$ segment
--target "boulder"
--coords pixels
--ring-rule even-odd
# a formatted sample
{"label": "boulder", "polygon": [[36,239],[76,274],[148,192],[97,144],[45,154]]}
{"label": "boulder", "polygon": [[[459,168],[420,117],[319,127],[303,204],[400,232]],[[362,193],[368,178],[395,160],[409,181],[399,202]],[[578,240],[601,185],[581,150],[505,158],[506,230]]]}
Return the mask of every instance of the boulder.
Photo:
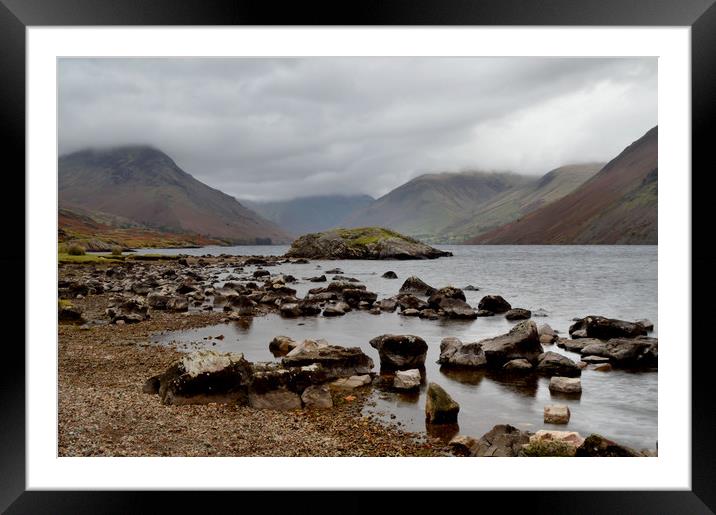
{"label": "boulder", "polygon": [[582,392],[581,381],[579,378],[575,378],[556,376],[550,378],[549,388],[550,392],[573,394],[578,394]]}
{"label": "boulder", "polygon": [[473,449],[472,456],[481,457],[514,457],[519,455],[523,445],[529,443],[530,433],[522,431],[510,425],[501,424],[495,426],[487,433],[480,438]]}
{"label": "boulder", "polygon": [[568,406],[564,405],[546,405],[544,409],[543,415],[544,423],[559,424],[568,424],[571,414]]}
{"label": "boulder", "polygon": [[617,443],[598,434],[590,434],[576,450],[576,456],[581,457],[638,457],[643,455],[635,450]]}
{"label": "boulder", "polygon": [[363,289],[344,289],[342,293],[343,300],[350,306],[354,308],[358,306],[360,302],[366,302],[371,306],[377,299],[377,294],[373,292],[367,291]]}
{"label": "boulder", "polygon": [[515,359],[509,361],[503,365],[502,369],[509,372],[528,372],[532,371],[534,367],[528,360],[521,358]]}
{"label": "boulder", "polygon": [[505,313],[505,318],[508,320],[525,320],[531,318],[532,314],[530,310],[525,309],[521,308],[512,308]]}
{"label": "boulder", "polygon": [[539,356],[536,370],[539,374],[550,376],[577,377],[581,375],[581,370],[574,361],[563,355],[552,351],[543,353]]}
{"label": "boulder", "polygon": [[289,318],[296,318],[301,316],[301,311],[300,307],[298,303],[285,303],[280,306],[280,313],[282,317]]}
{"label": "boulder", "polygon": [[598,356],[608,358],[612,365],[624,367],[643,367],[652,368],[658,366],[658,340],[653,338],[636,338],[632,339],[620,338],[616,338],[605,342],[592,343],[582,348],[581,353],[584,356]]}
{"label": "boulder", "polygon": [[393,387],[400,390],[412,390],[420,388],[421,376],[419,369],[411,369],[409,370],[400,370],[396,371],[393,383]]}
{"label": "boulder", "polygon": [[438,309],[440,306],[440,301],[445,298],[450,299],[457,299],[465,302],[466,298],[463,291],[461,289],[450,286],[441,288],[430,295],[428,299],[428,303],[432,309]]}
{"label": "boulder", "polygon": [[392,312],[396,310],[398,305],[396,300],[391,298],[386,298],[374,304],[375,306],[380,308],[381,311]]}
{"label": "boulder", "polygon": [[287,336],[275,336],[269,344],[269,350],[275,357],[284,356],[294,349],[297,345],[297,342],[291,338]]}
{"label": "boulder", "polygon": [[298,302],[299,310],[302,316],[314,316],[320,314],[322,310],[320,303],[312,299],[305,299]]}
{"label": "boulder", "polygon": [[399,291],[401,293],[409,293],[413,294],[429,296],[437,290],[423,281],[419,278],[415,276],[409,276],[404,282],[401,287]]}
{"label": "boulder", "polygon": [[352,229],[332,229],[324,232],[307,234],[300,237],[293,241],[285,257],[299,257],[319,259],[398,259],[402,260],[419,259],[433,259],[445,256],[451,256],[452,253],[436,249],[417,240],[400,234],[394,231],[378,227],[365,227]]}
{"label": "boulder", "polygon": [[458,435],[451,439],[448,445],[451,451],[454,455],[464,457],[471,456],[475,451],[478,444],[477,440],[473,437],[462,435]]}
{"label": "boulder", "polygon": [[374,338],[369,341],[370,345],[379,351],[381,369],[390,370],[402,370],[423,367],[428,347],[426,342],[422,338],[412,335],[400,335],[386,334]]}
{"label": "boulder", "polygon": [[439,309],[443,311],[446,317],[456,319],[475,319],[477,316],[477,312],[468,304],[460,299],[452,298],[441,298],[439,302]]}
{"label": "boulder", "polygon": [[504,313],[508,311],[512,308],[510,304],[502,297],[498,295],[488,295],[483,297],[480,301],[478,305],[478,309],[483,310],[489,311],[493,313]]}
{"label": "boulder", "polygon": [[507,334],[480,341],[486,357],[488,366],[500,368],[508,361],[515,359],[522,358],[526,359],[536,365],[539,355],[543,353],[543,349],[540,343],[535,323],[531,321],[523,321],[514,326]]}
{"label": "boulder", "polygon": [[640,324],[616,319],[612,319],[600,316],[592,316],[590,315],[574,323],[569,330],[570,336],[579,331],[585,331],[586,337],[606,340],[614,338],[634,338],[641,335],[646,335],[647,332],[644,326]]}
{"label": "boulder", "polygon": [[393,271],[387,271],[381,276],[382,278],[391,279],[396,279],[398,278],[397,274]]}
{"label": "boulder", "polygon": [[457,423],[457,419],[459,410],[459,404],[451,398],[449,394],[438,384],[432,382],[428,384],[425,409],[426,417],[426,421],[430,424],[452,424]]}
{"label": "boulder", "polygon": [[397,303],[401,310],[412,309],[418,310],[418,311],[429,308],[429,305],[425,302],[411,294],[400,294],[397,298]]}
{"label": "boulder", "polygon": [[301,399],[307,408],[320,409],[327,409],[333,407],[333,402],[330,390],[327,385],[314,385],[306,388],[301,395]]}
{"label": "boulder", "polygon": [[248,387],[252,379],[252,365],[244,359],[243,354],[226,353],[222,354],[207,350],[202,350],[188,354],[170,366],[164,373],[149,379],[144,389],[158,394],[163,404],[199,404],[215,402],[246,402]]}
{"label": "boulder", "polygon": [[329,379],[359,375],[369,374],[374,365],[372,359],[362,352],[361,348],[355,347],[348,348],[332,345],[305,346],[295,349],[282,359],[283,365],[288,368],[295,367],[300,367],[317,363],[321,365]]}
{"label": "boulder", "polygon": [[486,357],[481,344],[476,342],[465,344],[457,338],[452,337],[442,338],[440,349],[440,356],[437,363],[445,366],[464,367],[479,367],[484,366],[487,362]]}
{"label": "boulder", "polygon": [[252,275],[253,275],[254,278],[258,278],[270,276],[270,271],[261,269],[254,271]]}
{"label": "boulder", "polygon": [[331,317],[342,316],[351,311],[351,307],[347,303],[343,302],[337,302],[337,303],[329,305],[325,307],[322,313],[324,317]]}
{"label": "boulder", "polygon": [[495,313],[491,311],[482,309],[478,309],[476,313],[477,315],[477,317],[490,317],[495,315]]}

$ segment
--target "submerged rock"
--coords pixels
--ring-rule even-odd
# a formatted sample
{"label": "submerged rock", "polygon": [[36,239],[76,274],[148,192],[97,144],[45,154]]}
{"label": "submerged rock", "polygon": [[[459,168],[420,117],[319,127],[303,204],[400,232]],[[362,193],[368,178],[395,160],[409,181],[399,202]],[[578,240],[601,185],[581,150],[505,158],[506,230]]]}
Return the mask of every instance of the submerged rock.
{"label": "submerged rock", "polygon": [[391,279],[396,279],[398,278],[397,274],[393,271],[387,271],[381,276],[382,278]]}
{"label": "submerged rock", "polygon": [[423,367],[428,347],[426,342],[422,338],[412,335],[398,335],[386,334],[374,338],[369,341],[370,345],[378,350],[380,361],[381,369],[392,370],[402,370]]}
{"label": "submerged rock", "polygon": [[439,250],[414,239],[384,228],[374,227],[351,229],[335,229],[319,233],[306,234],[293,241],[290,250],[286,253],[286,257],[301,257],[319,259],[431,259],[447,256],[452,256],[452,253]]}
{"label": "submerged rock", "polygon": [[458,403],[452,399],[448,393],[438,384],[432,382],[428,384],[425,409],[426,415],[426,421],[430,424],[452,424],[457,423],[458,412],[460,408]]}
{"label": "submerged rock", "polygon": [[440,356],[437,363],[443,365],[459,367],[483,367],[487,362],[486,356],[481,344],[476,342],[464,344],[459,338],[449,337],[442,339],[440,347]]}

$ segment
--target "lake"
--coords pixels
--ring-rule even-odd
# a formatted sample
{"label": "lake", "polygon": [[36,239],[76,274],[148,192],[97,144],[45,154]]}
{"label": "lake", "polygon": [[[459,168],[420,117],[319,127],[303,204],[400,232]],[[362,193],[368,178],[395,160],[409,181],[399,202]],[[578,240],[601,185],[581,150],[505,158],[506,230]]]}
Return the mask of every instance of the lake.
{"label": "lake", "polygon": [[[277,315],[255,318],[249,325],[233,323],[155,336],[156,343],[172,343],[187,351],[206,346],[219,351],[242,352],[251,361],[273,361],[267,345],[277,335],[289,336],[296,340],[323,338],[333,344],[360,347],[379,365],[378,353],[367,342],[380,334],[412,334],[422,337],[429,345],[426,363],[427,380],[439,383],[460,404],[459,433],[479,437],[497,424],[508,423],[525,430],[552,429],[578,431],[584,436],[595,432],[636,448],[656,448],[657,435],[657,372],[605,371],[584,370],[582,376],[583,393],[579,399],[553,399],[548,389],[548,378],[534,376],[514,378],[483,371],[466,373],[441,369],[437,363],[441,338],[454,335],[466,343],[505,333],[515,324],[500,316],[481,318],[471,321],[426,320],[389,313],[374,315],[358,310],[339,318],[310,317],[286,320]],[[454,257],[419,261],[313,260],[308,264],[288,264],[268,268],[273,273],[293,274],[300,282],[292,285],[302,297],[307,290],[327,284],[301,280],[340,267],[346,276],[355,277],[380,299],[397,293],[404,279],[414,274],[436,288],[449,285],[460,287],[474,285],[480,291],[464,291],[468,302],[475,308],[483,295],[500,294],[515,307],[544,311],[549,316],[532,318],[539,325],[546,322],[565,337],[573,318],[594,315],[630,320],[649,318],[654,324],[653,337],[658,335],[657,302],[657,246],[446,246],[436,247],[453,252]],[[369,411],[400,423],[410,431],[424,431],[425,385],[417,395],[404,395],[375,391]],[[241,246],[188,249],[143,249],[139,252],[178,254],[282,255],[288,246]],[[543,406],[553,403],[568,404],[572,413],[568,426],[543,424]],[[580,356],[548,344],[544,349],[564,354],[577,362]],[[385,279],[380,276],[389,269],[397,273],[398,280]],[[224,334],[224,340],[204,339]]]}

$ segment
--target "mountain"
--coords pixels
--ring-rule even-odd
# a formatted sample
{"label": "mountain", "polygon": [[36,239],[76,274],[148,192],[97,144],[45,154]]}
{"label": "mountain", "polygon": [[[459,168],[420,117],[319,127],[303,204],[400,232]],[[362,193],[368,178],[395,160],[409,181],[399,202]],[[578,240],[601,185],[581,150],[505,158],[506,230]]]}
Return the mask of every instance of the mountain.
{"label": "mountain", "polygon": [[524,216],[518,220],[473,238],[469,243],[492,244],[657,244],[658,168],[658,128],[654,127],[638,140],[630,145],[596,174],[573,192]]}
{"label": "mountain", "polygon": [[318,232],[341,226],[349,214],[370,204],[374,199],[367,195],[328,195],[324,196],[303,197],[284,201],[254,202],[243,200],[244,204],[265,218],[275,223],[285,230],[295,235]]}
{"label": "mountain", "polygon": [[243,206],[234,198],[197,180],[177,166],[171,158],[159,150],[146,146],[126,146],[102,150],[84,150],[60,157],[58,162],[59,190],[59,206],[65,208],[78,208],[125,218],[158,231],[174,233],[190,233],[221,240],[229,244],[282,243],[291,242],[291,237],[276,225]]}
{"label": "mountain", "polygon": [[460,243],[471,237],[482,234],[521,217],[572,192],[595,174],[603,167],[605,163],[590,163],[564,166],[553,170],[543,176],[508,190],[479,205],[463,219],[444,228],[441,232],[441,236],[445,242]]}
{"label": "mountain", "polygon": [[427,241],[437,241],[443,228],[462,220],[477,207],[509,189],[527,184],[528,178],[509,173],[485,172],[465,172],[461,173],[439,173],[422,175],[409,181],[376,200],[368,206],[355,212],[345,220],[346,227],[380,226],[388,228]]}

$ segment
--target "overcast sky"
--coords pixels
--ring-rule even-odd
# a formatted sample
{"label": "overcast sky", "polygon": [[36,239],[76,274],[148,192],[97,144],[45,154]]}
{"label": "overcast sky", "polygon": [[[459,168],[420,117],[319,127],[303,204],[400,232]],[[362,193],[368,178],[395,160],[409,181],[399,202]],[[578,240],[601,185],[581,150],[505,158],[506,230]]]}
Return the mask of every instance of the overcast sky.
{"label": "overcast sky", "polygon": [[540,175],[566,163],[609,160],[657,123],[657,60],[653,58],[325,58],[271,59],[259,58],[143,59],[60,59],[59,64],[59,146],[61,154],[89,147],[148,144],[165,151],[178,165],[198,179],[233,196],[257,200],[340,193],[366,193],[377,197],[421,173],[472,169],[501,170]]}

